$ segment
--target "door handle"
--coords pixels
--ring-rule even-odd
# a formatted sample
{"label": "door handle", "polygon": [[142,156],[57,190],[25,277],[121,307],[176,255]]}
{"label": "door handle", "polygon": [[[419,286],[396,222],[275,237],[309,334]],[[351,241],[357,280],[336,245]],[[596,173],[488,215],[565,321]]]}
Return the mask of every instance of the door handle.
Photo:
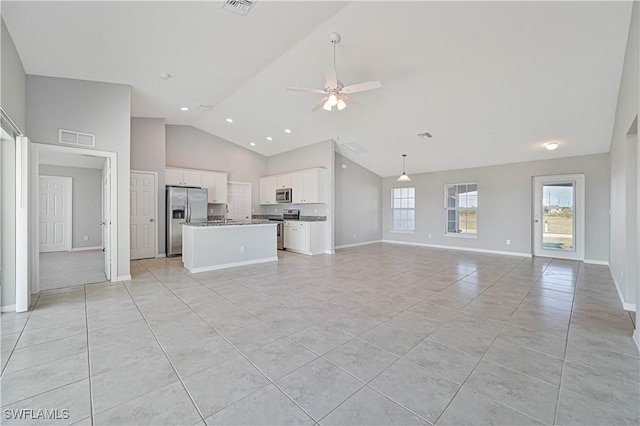
{"label": "door handle", "polygon": [[106,222],[102,221],[98,223],[100,224],[98,225],[104,226],[102,225],[106,225]]}
{"label": "door handle", "polygon": [[152,218],[151,217],[150,222],[154,222],[154,219]]}
{"label": "door handle", "polygon": [[539,223],[539,220],[537,219],[534,220],[535,223]]}

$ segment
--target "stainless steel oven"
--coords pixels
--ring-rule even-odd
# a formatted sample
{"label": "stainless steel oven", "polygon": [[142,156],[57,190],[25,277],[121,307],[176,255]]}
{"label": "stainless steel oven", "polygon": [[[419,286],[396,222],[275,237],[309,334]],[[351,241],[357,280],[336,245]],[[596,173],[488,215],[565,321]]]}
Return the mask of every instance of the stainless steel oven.
{"label": "stainless steel oven", "polygon": [[276,202],[279,203],[291,203],[292,201],[292,189],[290,188],[283,188],[279,189],[276,189]]}
{"label": "stainless steel oven", "polygon": [[278,222],[277,223],[277,250],[284,250],[284,221],[280,219],[269,219],[269,220]]}

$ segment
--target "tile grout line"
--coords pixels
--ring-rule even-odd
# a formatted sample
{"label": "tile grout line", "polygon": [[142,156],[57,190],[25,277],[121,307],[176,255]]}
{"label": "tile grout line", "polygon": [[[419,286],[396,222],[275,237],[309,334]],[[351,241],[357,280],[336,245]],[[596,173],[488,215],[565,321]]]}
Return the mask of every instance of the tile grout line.
{"label": "tile grout line", "polygon": [[94,405],[92,384],[91,361],[90,343],[89,334],[89,326],[88,313],[87,300],[86,285],[83,286],[84,294],[85,322],[86,341],[87,353],[88,378],[89,390],[90,411],[91,425],[94,426]]}
{"label": "tile grout line", "polygon": [[[202,422],[206,424],[205,418],[192,396],[170,358],[147,319],[136,302],[128,287],[123,283],[124,287],[135,306],[153,337],[160,348],[164,356],[167,360],[171,368],[175,374],[189,398],[200,418]],[[170,385],[162,386],[136,398],[141,397],[159,389]],[[151,273],[156,279],[164,285],[156,276]],[[144,265],[140,265],[143,267],[150,272]],[[123,405],[126,401],[122,403]]]}
{"label": "tile grout line", "polygon": [[18,343],[22,337],[25,330],[28,322],[40,298],[42,292],[40,292],[36,300],[33,304],[33,309],[28,313],[27,318],[24,324],[20,330],[19,335],[17,339],[10,352],[9,356],[0,373],[0,377],[4,376],[7,367],[14,353],[17,349]]}

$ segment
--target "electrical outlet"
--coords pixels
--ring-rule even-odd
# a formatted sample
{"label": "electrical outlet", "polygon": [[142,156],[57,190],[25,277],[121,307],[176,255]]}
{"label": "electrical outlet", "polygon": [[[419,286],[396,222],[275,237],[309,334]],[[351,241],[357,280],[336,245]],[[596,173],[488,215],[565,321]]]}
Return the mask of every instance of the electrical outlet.
{"label": "electrical outlet", "polygon": [[428,234],[428,238],[431,239],[432,238],[432,234]]}
{"label": "electrical outlet", "polygon": [[245,252],[245,248],[246,247],[242,246],[240,248],[240,253],[244,253]]}
{"label": "electrical outlet", "polygon": [[84,235],[83,238],[84,241],[89,241],[89,237],[88,235]]}
{"label": "electrical outlet", "polygon": [[314,209],[314,214],[318,213],[317,212],[317,209]]}
{"label": "electrical outlet", "polygon": [[511,240],[509,239],[506,240],[506,245],[511,245]]}
{"label": "electrical outlet", "polygon": [[353,236],[354,239],[357,238],[357,232],[356,234],[354,231]]}
{"label": "electrical outlet", "polygon": [[621,270],[620,274],[622,278],[623,276],[624,278],[624,270]]}

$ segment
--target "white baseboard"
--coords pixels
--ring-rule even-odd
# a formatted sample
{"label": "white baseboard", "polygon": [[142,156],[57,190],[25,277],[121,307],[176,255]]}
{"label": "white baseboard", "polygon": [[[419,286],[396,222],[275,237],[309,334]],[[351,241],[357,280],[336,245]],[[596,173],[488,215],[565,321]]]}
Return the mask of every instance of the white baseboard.
{"label": "white baseboard", "polygon": [[156,253],[156,258],[165,258],[166,256],[166,254],[164,253],[158,253],[157,255]]}
{"label": "white baseboard", "polygon": [[381,240],[385,243],[405,245],[435,248],[451,250],[464,251],[493,254],[514,256],[521,257],[532,257],[532,253],[516,252],[504,251],[484,249],[464,247],[453,246],[439,245],[420,243],[400,241],[394,240]]}
{"label": "white baseboard", "polygon": [[323,253],[333,255],[335,254],[335,250],[327,250]]}
{"label": "white baseboard", "polygon": [[600,265],[609,266],[609,265],[608,261],[604,261],[596,260],[585,259],[584,261],[583,259],[583,263],[588,264]]}
{"label": "white baseboard", "polygon": [[0,307],[0,312],[15,312],[16,310],[16,306],[15,304],[13,305],[9,305]]}
{"label": "white baseboard", "polygon": [[71,252],[82,251],[101,250],[102,250],[103,247],[101,246],[95,246],[93,247],[86,247],[72,248]]}
{"label": "white baseboard", "polygon": [[609,270],[614,282],[615,287],[622,305],[623,309],[626,311],[636,312],[636,304],[628,303],[625,300],[623,293],[619,284],[616,276],[609,265]]}
{"label": "white baseboard", "polygon": [[115,280],[111,280],[116,282],[123,281],[130,281],[132,279],[131,275],[125,275],[121,276],[117,276]]}
{"label": "white baseboard", "polygon": [[278,261],[278,257],[276,255],[275,257],[271,257],[253,260],[234,262],[229,263],[204,267],[192,268],[185,268],[191,273],[196,273],[216,270],[249,265],[269,262]]}
{"label": "white baseboard", "polygon": [[359,243],[347,244],[336,246],[335,249],[340,249],[354,247],[372,244],[378,243],[382,243],[384,241],[382,240],[373,240],[371,241],[361,242]]}

